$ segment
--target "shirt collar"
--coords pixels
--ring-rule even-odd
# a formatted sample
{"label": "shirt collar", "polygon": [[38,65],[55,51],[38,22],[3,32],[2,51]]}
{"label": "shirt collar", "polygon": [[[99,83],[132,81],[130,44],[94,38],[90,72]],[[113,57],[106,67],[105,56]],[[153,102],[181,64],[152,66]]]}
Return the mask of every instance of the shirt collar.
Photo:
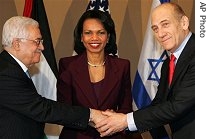
{"label": "shirt collar", "polygon": [[[178,50],[177,48],[173,54],[176,58],[176,62],[174,63],[176,63],[182,52],[186,45],[186,44],[190,38],[192,34],[192,32],[189,32],[189,33],[181,44],[178,48]],[[170,51],[169,53],[169,57],[171,55]]]}
{"label": "shirt collar", "polygon": [[23,63],[10,53],[8,52],[16,61],[21,67],[22,68],[25,73],[28,69]]}

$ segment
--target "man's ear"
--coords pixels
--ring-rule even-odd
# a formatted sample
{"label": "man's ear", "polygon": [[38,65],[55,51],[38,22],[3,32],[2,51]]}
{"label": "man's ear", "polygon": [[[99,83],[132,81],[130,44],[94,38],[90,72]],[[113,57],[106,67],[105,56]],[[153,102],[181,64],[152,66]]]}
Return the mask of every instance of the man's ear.
{"label": "man's ear", "polygon": [[181,20],[181,23],[184,30],[187,30],[189,27],[189,20],[187,16],[183,16]]}
{"label": "man's ear", "polygon": [[19,40],[17,39],[13,39],[12,46],[15,50],[19,50],[20,48]]}

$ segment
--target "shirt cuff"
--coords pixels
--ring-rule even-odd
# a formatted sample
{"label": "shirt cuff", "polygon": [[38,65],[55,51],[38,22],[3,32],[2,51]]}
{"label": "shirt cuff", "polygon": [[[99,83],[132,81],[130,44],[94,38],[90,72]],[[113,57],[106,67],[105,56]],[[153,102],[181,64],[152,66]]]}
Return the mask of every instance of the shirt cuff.
{"label": "shirt cuff", "polygon": [[89,122],[92,120],[92,114],[91,116],[92,112],[91,114],[92,110],[93,109],[89,108],[90,111]]}
{"label": "shirt cuff", "polygon": [[137,129],[136,125],[135,124],[133,116],[133,112],[129,113],[128,112],[127,117],[128,127],[129,131],[136,131]]}

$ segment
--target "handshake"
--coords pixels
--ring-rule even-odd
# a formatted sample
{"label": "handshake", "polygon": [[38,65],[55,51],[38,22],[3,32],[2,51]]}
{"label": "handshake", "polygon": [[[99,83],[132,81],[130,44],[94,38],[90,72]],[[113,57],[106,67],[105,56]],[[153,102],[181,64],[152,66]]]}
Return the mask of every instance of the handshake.
{"label": "handshake", "polygon": [[118,132],[122,131],[128,127],[127,119],[127,115],[122,113],[117,113],[112,110],[100,111],[101,110],[90,109],[90,118],[89,125],[95,128],[99,132],[101,137],[108,136],[110,136],[117,132]]}

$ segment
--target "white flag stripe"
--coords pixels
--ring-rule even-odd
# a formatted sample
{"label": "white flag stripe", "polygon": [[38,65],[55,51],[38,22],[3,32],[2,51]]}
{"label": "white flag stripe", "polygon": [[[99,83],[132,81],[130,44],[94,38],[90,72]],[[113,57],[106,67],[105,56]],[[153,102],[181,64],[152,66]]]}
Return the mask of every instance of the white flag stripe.
{"label": "white flag stripe", "polygon": [[57,80],[49,65],[46,60],[43,54],[41,54],[40,61],[40,62],[36,64],[31,68],[30,69],[30,74],[34,84],[36,88],[38,93],[44,97],[49,98],[47,99],[57,100],[56,91],[57,91],[56,86]]}
{"label": "white flag stripe", "polygon": [[[161,69],[163,62],[166,58],[166,53],[165,51],[156,40],[154,36],[153,32],[151,28],[151,11],[156,7],[161,4],[160,0],[153,0],[148,20],[147,29],[145,34],[141,52],[139,60],[138,67],[132,90],[134,103],[133,108],[135,110],[143,108],[151,103],[155,96],[157,91],[157,87],[158,87],[161,74]],[[150,133],[146,132],[147,134],[145,135],[150,135]],[[145,136],[144,137],[145,134],[142,134],[143,139]],[[165,138],[170,138],[166,136],[165,136]]]}
{"label": "white flag stripe", "polygon": [[[157,59],[158,59],[163,52],[164,50],[155,39],[151,28],[151,19],[150,16],[148,21],[146,33],[145,35],[143,44],[142,49],[140,56],[140,59],[138,65],[138,71],[147,91],[149,96],[150,96],[151,100],[154,98],[157,91],[158,82],[156,81],[147,80],[149,75],[151,72],[151,68],[148,61],[147,60],[148,58]],[[161,4],[159,0],[153,0],[152,6],[151,10]],[[161,66],[157,66],[159,67],[156,70],[157,75],[158,73],[158,77],[160,77],[160,72]],[[151,13],[150,11],[150,15],[151,17]]]}

